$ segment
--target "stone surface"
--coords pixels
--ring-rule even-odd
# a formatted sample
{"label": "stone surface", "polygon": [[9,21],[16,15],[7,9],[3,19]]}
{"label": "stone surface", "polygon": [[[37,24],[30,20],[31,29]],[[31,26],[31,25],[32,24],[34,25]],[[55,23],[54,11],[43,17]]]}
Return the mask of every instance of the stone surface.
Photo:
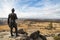
{"label": "stone surface", "polygon": [[[0,32],[0,40],[20,40],[25,39],[26,35],[19,34],[21,35],[17,37],[13,36],[15,37],[12,37],[10,36],[10,32]],[[47,37],[47,40],[54,40],[53,37]],[[37,39],[39,40],[39,38]],[[31,38],[31,40],[32,40],[32,39]]]}

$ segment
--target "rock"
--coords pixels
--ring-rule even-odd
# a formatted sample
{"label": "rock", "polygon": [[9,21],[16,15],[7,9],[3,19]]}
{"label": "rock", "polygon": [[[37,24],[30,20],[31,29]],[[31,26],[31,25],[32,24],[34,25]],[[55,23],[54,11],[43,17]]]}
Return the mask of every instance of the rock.
{"label": "rock", "polygon": [[[25,34],[19,34],[19,36],[17,37],[13,36],[15,37],[10,37],[10,32],[1,32],[0,35],[0,40],[32,40],[34,39],[30,38],[31,37]],[[47,40],[55,40],[51,37],[47,37]],[[43,40],[39,37],[34,40]]]}
{"label": "rock", "polygon": [[22,29],[19,29],[18,32],[20,34],[24,34],[28,35],[29,34]]}

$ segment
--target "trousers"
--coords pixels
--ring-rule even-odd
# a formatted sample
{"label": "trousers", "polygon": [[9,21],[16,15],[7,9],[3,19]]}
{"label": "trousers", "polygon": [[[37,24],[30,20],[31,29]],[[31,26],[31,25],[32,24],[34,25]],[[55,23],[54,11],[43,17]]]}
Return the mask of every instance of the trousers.
{"label": "trousers", "polygon": [[11,36],[13,36],[13,28],[15,28],[16,37],[18,35],[17,28],[17,24],[15,23],[11,23],[9,24]]}

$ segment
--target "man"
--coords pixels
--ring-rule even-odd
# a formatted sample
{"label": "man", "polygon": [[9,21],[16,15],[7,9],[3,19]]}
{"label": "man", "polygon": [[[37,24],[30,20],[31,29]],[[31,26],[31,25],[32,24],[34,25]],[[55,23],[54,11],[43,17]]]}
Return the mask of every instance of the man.
{"label": "man", "polygon": [[17,35],[18,37],[17,26],[16,22],[17,16],[14,12],[15,12],[15,9],[13,7],[11,11],[13,12],[9,14],[8,17],[8,24],[10,28],[11,36],[15,36],[13,34],[13,28],[15,28],[16,37]]}

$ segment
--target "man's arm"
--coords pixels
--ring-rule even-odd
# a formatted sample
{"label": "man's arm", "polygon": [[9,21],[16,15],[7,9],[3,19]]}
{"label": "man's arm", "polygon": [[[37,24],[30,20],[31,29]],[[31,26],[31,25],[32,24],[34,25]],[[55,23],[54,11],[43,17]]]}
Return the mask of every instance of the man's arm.
{"label": "man's arm", "polygon": [[15,19],[18,19],[16,13],[15,15]]}
{"label": "man's arm", "polygon": [[9,25],[9,21],[10,15],[8,15],[8,20],[7,21]]}

